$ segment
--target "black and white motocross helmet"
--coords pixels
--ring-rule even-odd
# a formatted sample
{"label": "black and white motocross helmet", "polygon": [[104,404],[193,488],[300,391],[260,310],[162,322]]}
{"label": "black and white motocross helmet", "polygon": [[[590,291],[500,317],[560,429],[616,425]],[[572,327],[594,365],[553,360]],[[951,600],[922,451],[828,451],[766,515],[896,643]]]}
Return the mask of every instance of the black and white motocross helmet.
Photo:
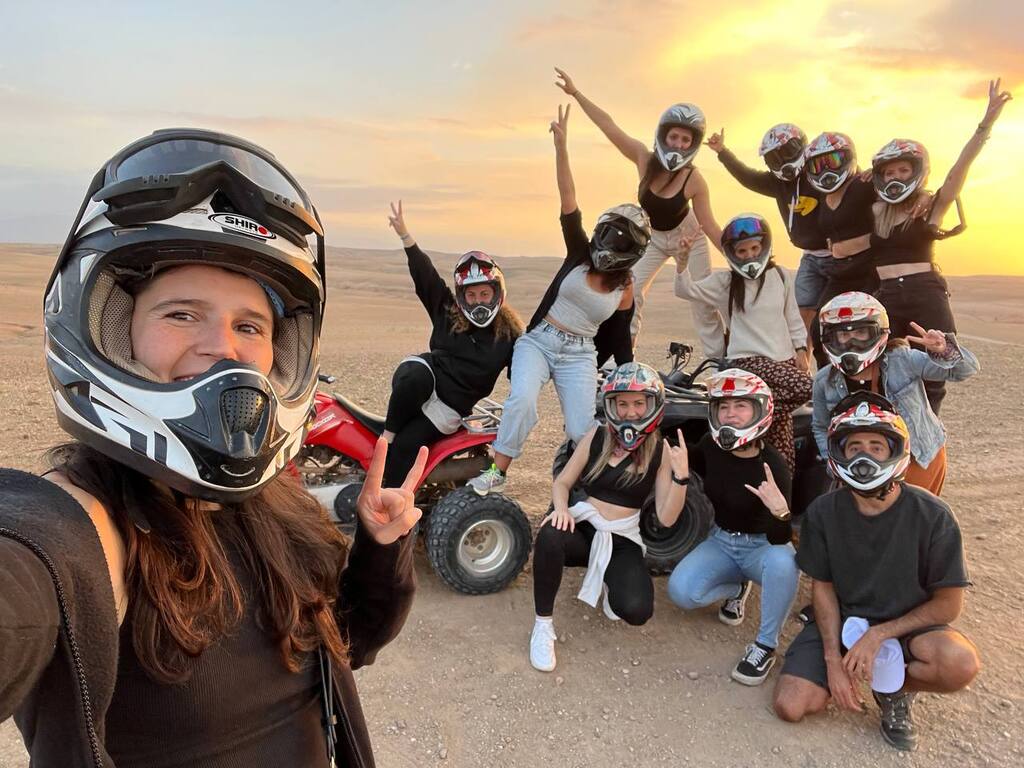
{"label": "black and white motocross helmet", "polygon": [[[665,110],[658,121],[654,145],[655,154],[663,167],[671,172],[682,169],[692,161],[699,150],[706,132],[706,119],[701,109],[694,104],[686,103],[678,103]],[[674,126],[688,129],[693,137],[690,146],[684,150],[676,149],[667,145],[666,140],[668,133]]]}
{"label": "black and white motocross helmet", "polygon": [[609,272],[630,269],[642,258],[651,239],[651,226],[647,214],[640,206],[630,203],[626,203],[607,209],[599,216],[590,241],[591,262],[598,271]]}
{"label": "black and white motocross helmet", "polygon": [[[267,151],[243,139],[204,130],[174,129],[158,131],[129,145],[107,161],[94,178],[58,258],[44,300],[46,361],[60,426],[77,439],[125,465],[192,497],[234,503],[249,497],[277,475],[299,451],[312,410],[319,365],[319,339],[326,294],[323,229],[312,202],[292,175]],[[266,376],[253,365],[226,358],[192,379],[164,382],[134,358],[130,332],[134,305],[133,290],[165,268],[196,264],[219,267],[253,278],[265,289],[274,309],[273,368]]]}

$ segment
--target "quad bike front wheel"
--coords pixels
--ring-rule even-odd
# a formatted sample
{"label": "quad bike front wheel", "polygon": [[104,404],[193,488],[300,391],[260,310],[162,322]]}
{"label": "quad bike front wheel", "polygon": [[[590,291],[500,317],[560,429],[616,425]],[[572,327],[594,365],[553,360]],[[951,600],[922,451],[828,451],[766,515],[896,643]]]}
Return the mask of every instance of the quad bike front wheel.
{"label": "quad bike front wheel", "polygon": [[487,594],[502,590],[521,572],[529,556],[532,534],[530,523],[517,503],[502,494],[492,493],[482,497],[467,487],[461,487],[444,496],[434,507],[426,521],[425,545],[428,557],[434,570],[452,589],[465,594]]}
{"label": "quad bike front wheel", "polygon": [[707,537],[714,518],[714,509],[704,492],[702,479],[696,472],[691,472],[683,509],[674,526],[663,526],[657,516],[653,494],[646,502],[640,513],[640,531],[647,549],[645,560],[651,574],[670,573],[679,561]]}

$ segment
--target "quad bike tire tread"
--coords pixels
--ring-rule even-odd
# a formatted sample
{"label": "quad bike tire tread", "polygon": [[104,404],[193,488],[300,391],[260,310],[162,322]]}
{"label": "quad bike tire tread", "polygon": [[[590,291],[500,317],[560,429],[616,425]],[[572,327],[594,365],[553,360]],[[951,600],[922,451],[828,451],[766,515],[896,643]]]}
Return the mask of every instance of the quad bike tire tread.
{"label": "quad bike tire tread", "polygon": [[[426,521],[426,530],[424,538],[426,553],[433,568],[443,581],[456,591],[471,595],[490,594],[504,589],[524,568],[532,547],[532,531],[529,521],[518,504],[507,496],[497,493],[480,496],[469,487],[462,487],[448,494],[435,505]],[[458,563],[457,548],[463,533],[470,525],[483,519],[497,519],[509,526],[514,539],[513,550],[505,566],[497,573],[482,579],[465,573]]]}
{"label": "quad bike tire tread", "polygon": [[[714,518],[714,508],[703,490],[703,482],[701,476],[691,471],[684,506],[679,519],[673,529],[678,529],[682,536],[675,536],[666,542],[662,541],[656,542],[645,536],[647,550],[645,561],[649,571],[654,575],[670,573],[681,560],[707,537]],[[655,514],[653,494],[644,505],[641,515]]]}

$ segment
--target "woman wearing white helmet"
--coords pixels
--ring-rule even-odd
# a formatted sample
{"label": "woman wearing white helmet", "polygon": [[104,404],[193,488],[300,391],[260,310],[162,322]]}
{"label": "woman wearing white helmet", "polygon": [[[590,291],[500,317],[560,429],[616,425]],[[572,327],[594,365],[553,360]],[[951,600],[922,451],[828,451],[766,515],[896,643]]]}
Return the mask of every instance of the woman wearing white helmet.
{"label": "woman wearing white helmet", "polygon": [[[1006,102],[1012,98],[1009,92],[999,92],[1000,80],[990,82],[988,105],[984,116],[943,183],[933,196],[924,191],[930,169],[927,149],[917,141],[894,138],[872,158],[872,180],[879,200],[874,204],[874,230],[871,241],[871,248],[880,284],[877,296],[887,309],[893,336],[902,337],[909,333],[911,320],[948,333],[956,333],[956,326],[949,300],[948,286],[934,259],[934,242],[959,233],[965,229],[958,199],[971,164],[979,154]],[[931,408],[937,415],[945,393],[944,382],[929,382],[925,383]],[[940,228],[945,215],[955,201],[962,222],[946,232]],[[915,217],[911,212],[920,205],[926,208],[926,216]]]}
{"label": "woman wearing white helmet", "polygon": [[454,433],[461,425],[461,419],[470,414],[476,402],[490,394],[501,371],[510,367],[514,343],[524,330],[522,320],[507,302],[507,290],[503,273],[495,260],[481,251],[470,251],[460,258],[454,270],[454,292],[445,284],[428,256],[419,247],[406,226],[401,201],[391,205],[389,223],[402,240],[417,295],[432,320],[430,351],[403,359],[394,373],[383,436],[391,443],[383,482],[387,485],[400,484],[412,465],[420,446],[432,444],[445,435]]}
{"label": "woman wearing white helmet", "polygon": [[[136,141],[109,160],[94,179],[56,264],[45,298],[46,360],[60,425],[76,439],[50,452],[53,469],[45,479],[10,470],[0,470],[0,585],[0,717],[14,712],[34,766],[143,765],[189,766],[374,764],[351,669],[373,661],[377,650],[397,634],[409,609],[414,588],[409,531],[418,519],[411,488],[380,489],[387,443],[379,442],[358,507],[361,525],[351,545],[285,468],[301,446],[316,390],[325,289],[323,229],[307,194],[271,154],[244,140],[207,131],[170,129]],[[409,477],[422,471],[425,451]]]}
{"label": "woman wearing white helmet", "polygon": [[801,316],[809,334],[811,323],[815,320],[820,296],[837,263],[831,257],[827,241],[818,224],[819,207],[824,195],[805,180],[803,172],[807,137],[799,127],[791,123],[779,123],[764,134],[759,151],[769,170],[759,171],[745,165],[724,145],[724,129],[710,137],[707,144],[732,176],[747,189],[775,199],[791,243],[803,251],[795,281],[795,293]]}
{"label": "woman wearing white helmet", "polygon": [[[646,623],[654,611],[654,587],[644,559],[645,547],[639,529],[640,510],[653,493],[659,523],[674,526],[683,508],[689,476],[687,449],[680,430],[676,446],[661,438],[658,426],[663,416],[665,399],[664,385],[655,369],[640,363],[628,363],[613,370],[601,388],[607,427],[596,426],[582,439],[552,485],[552,512],[540,523],[533,554],[534,597],[536,617],[530,645],[530,664],[540,671],[552,671],[556,665],[552,613],[565,567],[587,567],[578,598],[594,607],[603,596],[603,611],[612,620],[622,619],[634,627]],[[579,481],[586,497],[570,506],[570,494]]]}
{"label": "woman wearing white helmet", "polygon": [[[831,364],[820,369],[815,376],[813,395],[813,431],[822,459],[828,461],[828,425],[833,409],[849,394],[860,391],[872,392],[890,399],[910,429],[911,464],[906,476],[907,482],[925,488],[937,496],[941,493],[946,473],[945,429],[928,402],[924,385],[930,381],[963,381],[980,370],[976,357],[958,343],[954,334],[935,329],[926,330],[915,322],[909,323],[913,335],[904,340],[891,335],[889,318],[885,307],[875,298],[864,293],[850,292],[839,295],[822,307],[819,318],[821,340]],[[925,349],[910,349],[908,340]]]}
{"label": "woman wearing white helmet", "polygon": [[546,381],[553,380],[560,399],[567,438],[577,444],[594,424],[598,367],[612,356],[619,365],[634,359],[629,327],[633,311],[634,294],[631,268],[643,253],[650,239],[650,226],[646,215],[637,205],[627,204],[612,207],[600,215],[589,240],[583,227],[569,162],[567,138],[569,106],[559,106],[558,119],[550,124],[556,150],[556,175],[561,204],[561,225],[567,252],[564,262],[545,293],[525,333],[515,343],[509,393],[494,447],[494,464],[467,484],[481,495],[503,489],[508,468],[520,454],[538,418],[537,399]]}
{"label": "woman wearing white helmet", "polygon": [[726,353],[730,365],[755,373],[768,383],[775,398],[776,416],[765,438],[783,457],[791,474],[796,467],[791,412],[810,400],[811,388],[805,330],[797,306],[793,276],[789,271],[776,265],[773,256],[771,231],[766,220],[758,214],[746,213],[732,218],[723,230],[722,241],[730,270],[714,270],[708,277],[695,282],[685,267],[684,258],[677,261],[675,292],[681,298],[713,308],[724,318],[729,332]]}
{"label": "woman wearing white helmet", "polygon": [[[631,328],[634,338],[639,334],[644,297],[659,271],[670,258],[690,257],[689,269],[697,281],[710,273],[710,260],[705,233],[717,249],[721,250],[721,231],[712,212],[707,183],[692,162],[705,136],[706,124],[704,113],[694,104],[681,103],[671,106],[661,115],[656,129],[653,150],[641,141],[626,134],[607,113],[583,95],[563,70],[556,68],[558,79],[556,85],[578,102],[586,114],[622,154],[635,165],[640,179],[638,201],[650,218],[652,230],[651,244],[644,256],[633,268],[637,286],[636,311]],[[724,328],[722,320],[713,308],[696,304],[692,309],[694,324],[706,357],[719,357],[723,354]]]}
{"label": "woman wearing white helmet", "polygon": [[705,479],[705,491],[715,510],[715,521],[708,537],[678,564],[669,578],[668,593],[673,602],[687,611],[720,602],[719,620],[734,627],[744,621],[745,604],[753,582],[761,586],[761,623],[756,637],[732,671],[732,679],[749,686],[763,683],[775,662],[778,638],[798,588],[798,572],[794,558],[789,504],[793,477],[779,454],[763,439],[773,419],[773,393],[760,377],[738,368],[717,372],[709,384],[709,431],[690,453],[691,468]]}

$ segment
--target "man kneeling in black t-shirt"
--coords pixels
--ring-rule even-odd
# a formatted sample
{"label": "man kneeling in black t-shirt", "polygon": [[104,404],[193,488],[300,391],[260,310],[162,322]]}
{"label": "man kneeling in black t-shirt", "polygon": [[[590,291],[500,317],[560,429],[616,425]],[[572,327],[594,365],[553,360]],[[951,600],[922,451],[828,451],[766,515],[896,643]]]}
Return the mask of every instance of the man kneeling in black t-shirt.
{"label": "man kneeling in black t-shirt", "polygon": [[[841,708],[859,712],[863,706],[858,682],[872,680],[877,656],[884,640],[898,639],[906,669],[895,655],[903,686],[893,694],[872,693],[881,711],[881,733],[888,743],[901,750],[916,749],[916,735],[910,714],[915,691],[952,692],[966,687],[978,673],[980,662],[974,645],[959,631],[949,626],[961,613],[968,581],[959,526],[948,505],[927,491],[900,482],[909,462],[909,435],[905,423],[888,401],[870,393],[858,392],[839,403],[829,429],[829,466],[846,487],[815,499],[804,517],[796,563],[812,578],[813,619],[790,644],[774,695],[774,708],[779,718],[794,723],[825,708],[831,695]],[[841,644],[841,629],[850,617],[864,618],[871,627],[848,649]],[[875,688],[881,688],[878,674],[874,675]]]}

